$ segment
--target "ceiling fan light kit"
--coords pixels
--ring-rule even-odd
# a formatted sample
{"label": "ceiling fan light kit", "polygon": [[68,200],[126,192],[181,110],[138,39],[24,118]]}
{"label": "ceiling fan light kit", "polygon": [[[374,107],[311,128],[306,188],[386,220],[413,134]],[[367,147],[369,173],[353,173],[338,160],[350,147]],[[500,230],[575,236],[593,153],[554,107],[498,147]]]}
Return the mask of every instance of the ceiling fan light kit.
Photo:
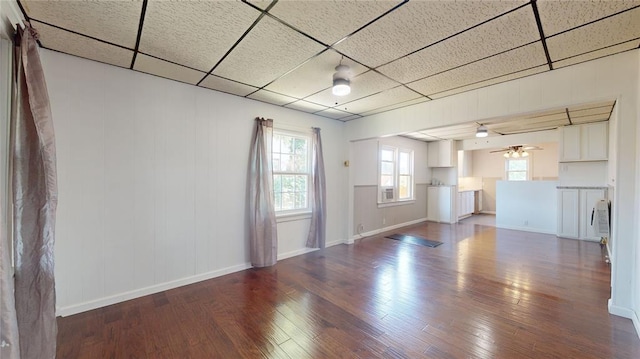
{"label": "ceiling fan light kit", "polygon": [[495,151],[491,151],[491,153],[500,152],[506,152],[502,155],[506,158],[520,158],[520,157],[524,158],[529,156],[529,152],[526,150],[542,150],[542,148],[535,146],[526,146],[518,145],[516,146],[511,146],[507,148],[500,150]]}
{"label": "ceiling fan light kit", "polygon": [[480,125],[477,129],[476,134],[475,136],[479,138],[487,137],[488,135],[488,130],[486,126],[482,125]]}
{"label": "ceiling fan light kit", "polygon": [[336,72],[333,75],[333,84],[332,93],[337,96],[344,96],[348,95],[351,91],[349,75],[349,66],[341,64],[335,67]]}

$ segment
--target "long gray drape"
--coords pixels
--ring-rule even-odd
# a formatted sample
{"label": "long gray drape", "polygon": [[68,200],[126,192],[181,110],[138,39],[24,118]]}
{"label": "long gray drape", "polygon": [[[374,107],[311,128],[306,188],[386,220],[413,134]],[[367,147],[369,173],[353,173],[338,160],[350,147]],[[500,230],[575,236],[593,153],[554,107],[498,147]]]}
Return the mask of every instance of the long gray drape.
{"label": "long gray drape", "polygon": [[313,128],[312,143],[313,152],[312,173],[312,212],[310,229],[307,241],[306,246],[312,248],[324,248],[326,243],[326,185],[322,145],[321,141],[320,128]]}
{"label": "long gray drape", "polygon": [[271,152],[273,133],[273,121],[260,118],[256,118],[256,125],[250,155],[248,200],[250,243],[250,257],[253,267],[264,267],[274,265],[277,260],[277,230],[273,196]]}
{"label": "long gray drape", "polygon": [[34,31],[28,26],[20,35],[20,46],[16,48],[16,87],[12,120],[12,179],[15,279],[15,305],[19,336],[20,355],[22,359],[38,358],[40,359],[55,358],[57,331],[55,313],[54,250],[55,217],[57,202],[57,184],[55,142],[52,118],[44,75],[40,60]]}

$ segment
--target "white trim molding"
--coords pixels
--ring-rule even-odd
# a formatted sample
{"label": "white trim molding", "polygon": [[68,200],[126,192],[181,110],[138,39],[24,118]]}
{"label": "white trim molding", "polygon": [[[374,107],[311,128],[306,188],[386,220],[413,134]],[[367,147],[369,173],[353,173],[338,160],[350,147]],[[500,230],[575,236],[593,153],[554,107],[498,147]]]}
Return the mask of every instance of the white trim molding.
{"label": "white trim molding", "polygon": [[609,313],[615,315],[626,318],[631,319],[635,328],[637,336],[640,338],[640,320],[637,314],[634,310],[624,307],[617,306],[613,304],[611,298],[608,301],[608,309]]}

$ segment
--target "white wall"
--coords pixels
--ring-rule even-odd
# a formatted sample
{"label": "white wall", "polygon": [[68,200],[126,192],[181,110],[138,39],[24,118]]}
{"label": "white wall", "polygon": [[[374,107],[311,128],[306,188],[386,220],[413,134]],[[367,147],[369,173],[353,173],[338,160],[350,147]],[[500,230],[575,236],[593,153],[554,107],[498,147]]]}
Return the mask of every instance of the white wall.
{"label": "white wall", "polygon": [[[351,239],[357,238],[364,235],[371,235],[390,227],[396,227],[406,223],[412,223],[426,218],[426,185],[430,180],[430,170],[427,166],[427,143],[403,137],[394,136],[382,138],[358,141],[350,143],[350,170],[351,192],[354,198],[351,217],[353,225],[349,228]],[[380,145],[387,145],[414,150],[414,176],[416,200],[410,204],[379,207],[377,203],[378,186],[378,154]]]}
{"label": "white wall", "polygon": [[496,205],[496,227],[544,233],[555,234],[557,230],[557,181],[498,181],[496,187],[497,196]]}
{"label": "white wall", "polygon": [[[555,180],[558,176],[558,144],[553,142],[545,143],[527,144],[540,147],[544,150],[536,150],[528,151],[530,154],[532,180]],[[472,176],[477,177],[504,178],[505,174],[505,159],[503,156],[504,152],[490,153],[498,149],[489,149],[485,150],[478,150],[472,151],[473,161],[473,165]]]}
{"label": "white wall", "polygon": [[[341,122],[233,96],[46,50],[40,50],[50,96],[55,127],[58,156],[59,198],[56,250],[56,273],[59,314],[65,315],[249,267],[248,242],[245,227],[245,193],[250,142],[256,116],[273,118],[275,127],[284,125],[307,129],[312,126],[321,127],[327,178],[327,243],[332,244],[346,240],[345,205],[347,171],[344,167],[345,145]],[[304,252],[309,219],[278,223],[280,258]]]}
{"label": "white wall", "polygon": [[347,122],[346,135],[348,140],[354,140],[408,132],[476,121],[481,123],[493,118],[522,115],[553,108],[564,107],[614,99],[618,101],[618,126],[615,151],[617,158],[615,197],[613,201],[614,211],[613,230],[620,235],[613,251],[612,280],[612,297],[608,307],[611,313],[637,319],[636,311],[640,309],[640,274],[635,265],[640,255],[637,244],[640,240],[638,225],[640,215],[638,185],[640,181],[640,147],[636,145],[640,137],[637,125],[640,111],[639,78],[640,51],[636,49],[619,54],[463,93]]}

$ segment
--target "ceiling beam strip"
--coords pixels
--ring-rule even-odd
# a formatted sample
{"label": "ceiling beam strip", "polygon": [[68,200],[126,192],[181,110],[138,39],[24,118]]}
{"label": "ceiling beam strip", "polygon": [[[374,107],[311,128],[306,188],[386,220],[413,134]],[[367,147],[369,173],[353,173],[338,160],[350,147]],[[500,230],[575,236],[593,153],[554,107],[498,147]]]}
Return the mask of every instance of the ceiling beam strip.
{"label": "ceiling beam strip", "polygon": [[537,25],[539,32],[540,36],[540,40],[542,43],[547,60],[548,64],[550,70],[553,70],[553,66],[549,52],[541,21],[539,13],[537,6],[537,0],[531,0],[531,4]]}
{"label": "ceiling beam strip", "polygon": [[145,19],[147,6],[148,4],[148,0],[143,0],[140,19],[134,52],[131,63],[130,68],[131,69],[135,68],[134,67],[138,52],[142,33]]}
{"label": "ceiling beam strip", "polygon": [[570,112],[569,114],[569,109],[567,108],[565,108],[567,118],[569,122],[569,125],[573,125],[573,123],[571,119]]}

